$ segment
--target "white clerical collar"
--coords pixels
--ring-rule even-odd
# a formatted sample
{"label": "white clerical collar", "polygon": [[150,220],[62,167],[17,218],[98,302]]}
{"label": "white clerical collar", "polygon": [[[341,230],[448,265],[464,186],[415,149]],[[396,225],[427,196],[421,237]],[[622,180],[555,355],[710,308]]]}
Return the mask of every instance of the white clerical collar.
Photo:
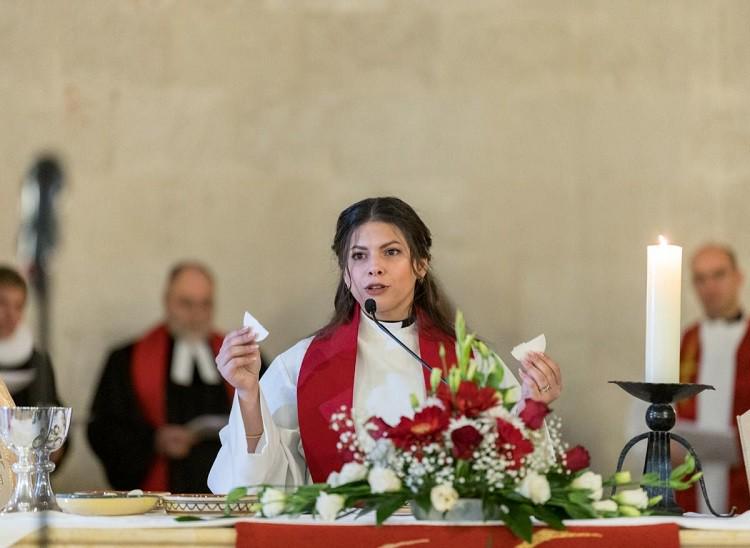
{"label": "white clerical collar", "polygon": [[28,326],[21,324],[10,337],[0,340],[0,368],[14,368],[24,363],[29,360],[33,352],[33,338],[31,330]]}
{"label": "white clerical collar", "polygon": [[183,386],[189,386],[193,384],[194,372],[196,366],[202,382],[210,386],[220,384],[221,378],[217,370],[211,350],[206,342],[177,338],[175,340],[169,378],[176,384]]}
{"label": "white clerical collar", "polygon": [[[404,320],[390,321],[379,319],[377,321],[393,333],[401,332],[403,330],[409,330],[414,328],[415,322],[415,317],[410,317]],[[378,329],[373,319],[363,311],[361,313],[361,317],[367,320],[369,326]]]}
{"label": "white clerical collar", "polygon": [[737,315],[730,318],[705,318],[702,323],[705,326],[716,329],[726,328],[737,329],[747,324],[747,319],[742,311],[737,314]]}

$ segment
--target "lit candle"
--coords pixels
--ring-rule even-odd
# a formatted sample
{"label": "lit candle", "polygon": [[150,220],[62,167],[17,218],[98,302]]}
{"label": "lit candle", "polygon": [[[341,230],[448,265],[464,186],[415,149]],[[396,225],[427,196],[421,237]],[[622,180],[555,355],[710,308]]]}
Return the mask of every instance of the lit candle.
{"label": "lit candle", "polygon": [[669,245],[664,237],[659,236],[660,245],[649,245],[647,251],[646,337],[645,368],[646,382],[657,383],[679,383],[680,324],[681,302],[681,273],[682,247]]}

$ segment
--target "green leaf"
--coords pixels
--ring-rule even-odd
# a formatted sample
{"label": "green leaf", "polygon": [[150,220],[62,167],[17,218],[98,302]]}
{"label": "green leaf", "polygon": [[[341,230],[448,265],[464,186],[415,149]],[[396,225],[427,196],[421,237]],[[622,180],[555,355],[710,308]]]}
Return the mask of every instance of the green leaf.
{"label": "green leaf", "polygon": [[560,499],[555,498],[549,500],[546,506],[551,507],[558,507],[565,513],[567,517],[574,519],[588,519],[597,517],[595,512],[591,506],[590,501],[587,501],[586,504],[578,504],[562,498]]}
{"label": "green leaf", "polygon": [[558,530],[563,530],[565,527],[560,517],[551,509],[544,506],[538,505],[533,507],[533,515],[542,521],[543,521],[552,528]]}
{"label": "green leaf", "polygon": [[492,358],[496,364],[496,368],[495,368],[498,373],[498,377],[499,383],[503,383],[502,382],[504,375],[504,373],[507,367],[502,359],[498,354],[493,351],[492,354]]}
{"label": "green leaf", "polygon": [[641,478],[640,482],[640,486],[657,486],[661,484],[661,481],[657,473],[653,472],[649,472],[651,473],[644,474]]}
{"label": "green leaf", "polygon": [[226,496],[226,504],[228,505],[237,502],[247,495],[247,487],[234,487]]}
{"label": "green leaf", "polygon": [[565,508],[567,513],[573,519],[586,519],[595,518],[596,514],[591,507],[575,504],[568,504]]}
{"label": "green leaf", "polygon": [[357,515],[355,519],[358,519],[366,515],[374,510],[374,507],[368,505],[364,507],[357,513]]}
{"label": "green leaf", "polygon": [[694,474],[689,478],[688,483],[693,484],[699,481],[702,476],[703,478],[703,471],[699,471]]}
{"label": "green leaf", "polygon": [[442,378],[442,372],[439,368],[435,368],[431,371],[430,380],[431,390],[432,394],[436,393]]}
{"label": "green leaf", "polygon": [[482,358],[489,358],[490,354],[490,351],[486,344],[482,341],[478,341],[476,346],[477,346],[478,351]]}
{"label": "green leaf", "polygon": [[456,464],[455,473],[456,477],[468,477],[470,470],[470,465],[468,461],[459,459]]}
{"label": "green leaf", "polygon": [[426,512],[428,512],[431,506],[430,491],[426,489],[419,492],[414,498],[415,501],[420,508]]}
{"label": "green leaf", "polygon": [[393,497],[385,499],[377,508],[376,513],[376,521],[378,525],[382,524],[387,519],[406,502],[405,496],[401,495],[402,496]]}
{"label": "green leaf", "polygon": [[187,522],[204,521],[204,519],[200,517],[196,516],[187,515],[183,516],[178,516],[174,518],[175,521],[180,522]]}
{"label": "green leaf", "polygon": [[457,342],[463,343],[466,335],[465,321],[462,313],[460,310],[456,312],[455,327],[455,333]]}
{"label": "green leaf", "polygon": [[418,409],[420,405],[420,401],[417,395],[411,392],[410,397],[411,408],[415,410]]}
{"label": "green leaf", "polygon": [[590,504],[591,500],[589,490],[573,490],[568,495],[568,500],[576,504],[580,504],[585,505]]}
{"label": "green leaf", "polygon": [[462,347],[462,351],[460,359],[460,366],[462,377],[466,378],[468,368],[472,351],[472,346],[471,346],[475,339],[475,335],[469,335],[466,339],[465,343]]}
{"label": "green leaf", "polygon": [[533,533],[533,528],[529,513],[520,505],[509,505],[509,512],[502,515],[503,520],[508,527],[509,527],[513,534],[527,542],[531,542]]}
{"label": "green leaf", "polygon": [[491,497],[486,493],[482,500],[483,513],[485,520],[495,520],[502,519],[503,512],[501,511],[498,503]]}
{"label": "green leaf", "polygon": [[501,373],[497,372],[498,371],[493,371],[487,375],[487,378],[485,382],[486,386],[492,387],[496,390],[500,389],[501,379]]}
{"label": "green leaf", "polygon": [[674,480],[678,480],[682,479],[685,475],[690,474],[694,471],[695,467],[695,461],[691,454],[687,454],[683,463],[675,468],[670,475],[670,479]]}
{"label": "green leaf", "polygon": [[449,386],[452,393],[455,394],[457,391],[460,384],[461,379],[460,378],[461,374],[459,369],[454,367],[450,371],[448,377]]}

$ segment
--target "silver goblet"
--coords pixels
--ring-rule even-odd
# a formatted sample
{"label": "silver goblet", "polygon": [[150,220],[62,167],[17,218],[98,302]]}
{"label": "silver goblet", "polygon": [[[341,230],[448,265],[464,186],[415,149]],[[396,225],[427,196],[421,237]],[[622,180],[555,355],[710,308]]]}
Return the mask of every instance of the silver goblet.
{"label": "silver goblet", "polygon": [[3,509],[3,513],[50,510],[59,509],[49,484],[49,472],[54,469],[54,464],[49,462],[49,452],[60,448],[67,435],[71,412],[71,408],[55,407],[0,407],[0,438],[4,444],[16,454],[17,462],[12,465],[12,469],[16,476],[15,488],[9,501]]}
{"label": "silver goblet", "polygon": [[46,437],[35,449],[35,467],[36,483],[34,493],[37,510],[60,510],[50,484],[50,474],[57,467],[50,459],[50,455],[62,447],[68,433],[72,409],[68,407],[48,407],[48,422],[49,426]]}

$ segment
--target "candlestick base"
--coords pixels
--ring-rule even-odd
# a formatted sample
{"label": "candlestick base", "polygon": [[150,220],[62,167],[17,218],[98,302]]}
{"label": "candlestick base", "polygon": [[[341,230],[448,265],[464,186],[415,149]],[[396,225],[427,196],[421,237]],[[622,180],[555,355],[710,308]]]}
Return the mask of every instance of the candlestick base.
{"label": "candlestick base", "polygon": [[[631,439],[624,447],[618,459],[617,472],[621,470],[626,456],[630,449],[643,440],[647,439],[647,451],[644,467],[644,473],[656,473],[662,482],[667,482],[672,471],[671,460],[671,439],[684,447],[695,459],[696,471],[702,471],[702,465],[694,449],[683,437],[669,432],[675,424],[676,416],[671,404],[696,395],[705,390],[714,390],[714,386],[699,384],[675,383],[652,383],[621,381],[608,381],[616,384],[631,395],[650,404],[645,417],[646,423],[650,430]],[[659,513],[683,514],[684,510],[676,502],[673,489],[667,485],[658,487],[646,487],[649,498],[660,495],[662,498],[655,508]],[[703,477],[699,481],[702,494],[710,512],[716,517],[733,517],[737,511],[734,507],[726,515],[715,511],[710,502]],[[615,494],[617,488],[613,486],[611,495]]]}

